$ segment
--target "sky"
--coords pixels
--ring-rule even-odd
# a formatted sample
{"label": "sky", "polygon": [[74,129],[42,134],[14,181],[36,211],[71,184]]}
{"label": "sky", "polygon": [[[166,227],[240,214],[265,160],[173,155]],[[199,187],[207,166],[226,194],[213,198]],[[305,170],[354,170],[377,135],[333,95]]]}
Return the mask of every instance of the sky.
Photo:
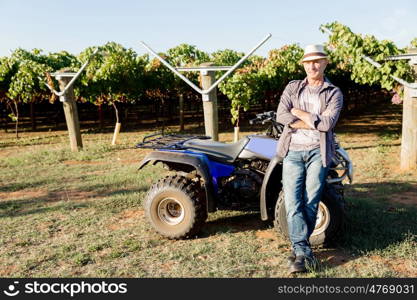
{"label": "sky", "polygon": [[371,34],[380,39],[392,40],[400,47],[408,46],[411,40],[417,37],[417,0],[403,0],[389,1],[385,0],[337,1],[303,0],[283,1],[261,0],[251,1],[219,0],[203,1],[175,0],[171,1],[153,0],[99,0],[0,0],[0,56],[9,55],[12,50],[20,47],[26,49],[40,48],[47,52],[54,52],[64,50],[77,54],[87,47],[104,44],[109,41],[114,41],[141,54],[146,52],[138,41],[144,41],[157,52],[163,52],[182,43],[191,44],[204,51],[210,52],[227,48],[247,53],[270,32],[273,37],[254,53],[265,57],[269,50],[288,44],[296,43],[303,47],[309,44],[324,43],[328,37],[319,30],[320,25],[336,21],[348,26],[354,33]]}

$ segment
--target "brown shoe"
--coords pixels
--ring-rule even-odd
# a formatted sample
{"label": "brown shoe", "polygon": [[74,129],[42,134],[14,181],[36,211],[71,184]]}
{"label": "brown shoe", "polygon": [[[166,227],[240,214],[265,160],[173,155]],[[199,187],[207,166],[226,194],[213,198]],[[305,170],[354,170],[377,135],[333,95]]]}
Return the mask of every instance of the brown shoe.
{"label": "brown shoe", "polygon": [[305,256],[296,256],[294,261],[290,264],[289,268],[289,272],[292,273],[297,273],[306,272],[307,270],[305,264]]}
{"label": "brown shoe", "polygon": [[296,258],[295,252],[293,251],[291,251],[291,253],[287,258],[288,266],[290,267],[294,262]]}
{"label": "brown shoe", "polygon": [[296,256],[294,261],[289,266],[289,272],[292,273],[297,273],[304,272],[309,271],[307,272],[315,271],[318,269],[319,263],[317,259],[314,256],[308,257],[302,255],[300,256]]}

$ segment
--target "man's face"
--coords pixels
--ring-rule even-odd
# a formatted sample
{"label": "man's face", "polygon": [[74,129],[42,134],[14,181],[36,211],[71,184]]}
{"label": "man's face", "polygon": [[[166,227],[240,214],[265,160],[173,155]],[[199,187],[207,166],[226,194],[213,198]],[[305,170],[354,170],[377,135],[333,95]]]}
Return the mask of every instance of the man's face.
{"label": "man's face", "polygon": [[321,80],[322,79],[324,75],[324,71],[328,63],[328,60],[324,58],[325,59],[320,59],[309,61],[303,62],[303,65],[308,78],[309,79],[317,80]]}

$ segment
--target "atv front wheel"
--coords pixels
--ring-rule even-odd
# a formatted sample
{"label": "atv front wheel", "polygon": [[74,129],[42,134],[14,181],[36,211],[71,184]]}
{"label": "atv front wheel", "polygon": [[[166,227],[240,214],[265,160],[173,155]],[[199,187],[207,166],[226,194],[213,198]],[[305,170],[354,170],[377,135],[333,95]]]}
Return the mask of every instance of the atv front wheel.
{"label": "atv front wheel", "polygon": [[[331,184],[326,184],[321,201],[319,203],[315,228],[309,240],[312,246],[320,246],[333,240],[340,232],[342,228],[342,224],[344,223],[345,213],[344,209],[345,205],[344,199],[342,194],[336,191],[335,187]],[[281,191],[278,198],[275,209],[275,216],[274,225],[276,230],[287,238],[289,237],[283,191]]]}
{"label": "atv front wheel", "polygon": [[183,176],[173,175],[160,180],[151,187],[144,201],[145,214],[150,223],[156,231],[165,237],[172,239],[179,239],[193,236],[199,232],[207,217],[204,192],[199,183]]}

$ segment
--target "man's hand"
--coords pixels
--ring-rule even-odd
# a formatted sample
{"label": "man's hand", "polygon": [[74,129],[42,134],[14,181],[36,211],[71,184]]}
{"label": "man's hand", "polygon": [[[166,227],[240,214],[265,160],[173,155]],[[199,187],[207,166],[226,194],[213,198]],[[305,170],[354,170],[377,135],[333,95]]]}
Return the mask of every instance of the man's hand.
{"label": "man's hand", "polygon": [[292,108],[290,112],[293,115],[299,119],[303,121],[303,123],[308,127],[303,129],[314,129],[313,124],[309,124],[311,123],[311,120],[310,113],[304,111],[296,108]]}
{"label": "man's hand", "polygon": [[308,113],[299,109],[295,108],[292,108],[290,112],[295,116],[300,119],[305,116],[309,114]]}
{"label": "man's hand", "polygon": [[300,110],[296,108],[292,108],[290,112],[291,112],[291,115],[292,113],[295,117],[297,114],[299,110],[300,112]]}
{"label": "man's hand", "polygon": [[291,126],[289,127],[296,129],[311,129],[311,127],[307,125],[304,121],[300,120],[298,120],[288,125]]}

